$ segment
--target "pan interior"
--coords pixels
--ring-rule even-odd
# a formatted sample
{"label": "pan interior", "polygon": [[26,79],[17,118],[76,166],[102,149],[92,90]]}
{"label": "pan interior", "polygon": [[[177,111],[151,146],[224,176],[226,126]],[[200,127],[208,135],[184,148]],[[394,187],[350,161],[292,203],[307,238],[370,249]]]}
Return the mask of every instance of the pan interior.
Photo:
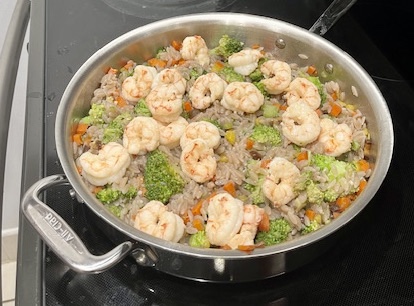
{"label": "pan interior", "polygon": [[196,256],[239,257],[247,256],[241,252],[209,250],[197,250],[181,245],[174,244],[146,235],[119,220],[105,209],[101,203],[86,189],[77,171],[72,157],[71,132],[75,123],[88,113],[91,98],[102,77],[110,67],[119,68],[130,59],[140,63],[152,57],[158,48],[167,45],[173,40],[181,40],[190,35],[201,35],[210,47],[216,45],[223,34],[234,36],[249,45],[257,43],[287,62],[295,62],[300,65],[314,64],[318,70],[324,72],[321,76],[323,82],[336,79],[345,90],[349,103],[355,104],[366,115],[372,139],[370,160],[376,164],[366,190],[340,218],[316,232],[300,238],[300,239],[272,247],[256,250],[248,256],[252,257],[283,252],[300,247],[319,240],[342,227],[367,205],[380,186],[388,170],[392,153],[393,141],[392,124],[386,104],[376,85],[365,71],[347,54],[326,40],[305,30],[284,22],[262,17],[229,13],[206,13],[167,19],[138,28],[116,39],[94,54],[77,72],[65,91],[57,114],[56,139],[58,154],[65,172],[74,189],[93,211],[127,236],[150,245],[167,249],[179,253],[192,254]]}

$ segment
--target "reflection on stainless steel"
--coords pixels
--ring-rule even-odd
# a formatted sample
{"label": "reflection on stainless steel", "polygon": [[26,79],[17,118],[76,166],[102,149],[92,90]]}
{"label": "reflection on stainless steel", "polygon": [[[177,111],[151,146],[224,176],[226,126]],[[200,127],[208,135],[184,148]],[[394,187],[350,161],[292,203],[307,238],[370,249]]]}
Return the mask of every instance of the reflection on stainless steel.
{"label": "reflection on stainless steel", "polygon": [[356,1],[357,0],[334,0],[318,19],[309,30],[313,32],[322,36],[332,27],[339,18],[349,10]]}
{"label": "reflection on stainless steel", "polygon": [[156,20],[185,14],[207,12],[218,11],[222,10],[237,1],[235,0],[162,0],[101,0],[106,4],[112,8],[122,13],[142,18]]}

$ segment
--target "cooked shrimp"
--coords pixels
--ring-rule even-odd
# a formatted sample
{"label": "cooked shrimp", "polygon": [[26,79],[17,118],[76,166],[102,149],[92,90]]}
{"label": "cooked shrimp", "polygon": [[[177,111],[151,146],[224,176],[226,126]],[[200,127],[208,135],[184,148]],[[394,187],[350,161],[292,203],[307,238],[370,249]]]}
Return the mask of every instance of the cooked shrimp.
{"label": "cooked shrimp", "polygon": [[190,36],[186,37],[183,41],[181,50],[180,50],[182,58],[186,60],[196,60],[200,65],[205,67],[209,65],[210,61],[209,53],[208,48],[204,40],[201,36],[196,35],[194,36]]}
{"label": "cooked shrimp", "polygon": [[183,135],[185,130],[188,125],[188,121],[184,118],[180,116],[177,120],[172,122],[167,125],[160,123],[159,122],[160,140],[160,144],[165,146],[169,148],[173,148],[179,145],[181,136]]}
{"label": "cooked shrimp", "polygon": [[161,71],[161,72],[157,74],[152,84],[152,88],[155,88],[162,85],[171,85],[170,89],[171,91],[176,90],[175,94],[178,95],[182,95],[185,93],[186,87],[186,81],[185,79],[180,73],[177,69],[172,68],[168,68]]}
{"label": "cooked shrimp", "polygon": [[163,123],[170,123],[177,120],[182,112],[182,95],[176,92],[176,88],[172,85],[159,85],[151,90],[145,100],[153,118]]}
{"label": "cooked shrimp", "polygon": [[288,203],[296,197],[294,189],[294,185],[296,181],[300,175],[300,170],[293,164],[284,158],[279,157],[275,157],[269,164],[267,167],[267,174],[265,180],[263,184],[263,191],[265,195],[272,203],[274,207],[280,207]]}
{"label": "cooked shrimp", "polygon": [[214,152],[203,139],[194,139],[186,144],[183,148],[180,159],[180,163],[182,171],[188,176],[195,181],[199,183],[203,183],[213,178],[216,172],[217,164],[216,160],[214,156]]}
{"label": "cooked shrimp", "polygon": [[180,144],[183,149],[189,142],[195,139],[200,139],[204,140],[208,147],[215,149],[219,146],[221,138],[219,130],[215,125],[209,122],[205,121],[200,121],[196,122],[192,122],[186,127],[184,132],[180,140]]}
{"label": "cooked shrimp", "polygon": [[271,94],[278,94],[284,91],[289,85],[291,81],[292,76],[291,75],[291,68],[289,64],[285,62],[276,60],[269,60],[262,64],[260,68],[261,71],[265,77],[261,82],[265,85],[266,91]]}
{"label": "cooked shrimp", "polygon": [[227,84],[224,80],[215,73],[208,73],[199,77],[198,77],[189,91],[189,98],[194,108],[199,109],[205,109],[209,107],[215,100],[219,100],[223,97],[224,90]]}
{"label": "cooked shrimp", "polygon": [[317,87],[310,81],[305,78],[299,78],[301,77],[295,79],[291,82],[286,90],[288,92],[283,96],[287,101],[288,105],[291,105],[301,100],[305,101],[314,111],[319,107],[321,102],[321,98]]}
{"label": "cooked shrimp", "polygon": [[96,186],[101,186],[118,181],[123,177],[130,164],[131,160],[130,156],[125,148],[121,144],[114,142],[109,142],[99,151],[97,155],[89,152],[83,153],[79,158],[79,162],[82,169],[82,175],[87,181]]}
{"label": "cooked shrimp", "polygon": [[351,149],[352,139],[352,130],[347,124],[343,123],[339,124],[328,118],[324,118],[320,120],[321,131],[318,140],[318,144],[321,144],[323,152],[327,155],[335,157],[347,152]]}
{"label": "cooked shrimp", "polygon": [[240,200],[233,197],[227,193],[219,193],[210,199],[207,210],[208,218],[205,230],[207,238],[211,244],[218,246],[226,246],[229,242],[239,231],[243,222],[243,202]]}
{"label": "cooked shrimp", "polygon": [[254,84],[247,82],[231,82],[225,89],[223,97],[221,103],[224,107],[230,110],[243,112],[250,113],[254,113],[263,105],[264,101],[264,96]]}
{"label": "cooked shrimp", "polygon": [[243,207],[244,214],[243,215],[243,221],[239,232],[234,236],[230,240],[227,244],[230,248],[235,249],[242,245],[254,245],[254,239],[256,235],[259,224],[263,217],[264,213],[264,209],[259,207],[255,205],[248,204]]}
{"label": "cooked shrimp", "polygon": [[283,135],[290,141],[300,146],[303,146],[310,143],[314,141],[318,138],[320,131],[320,119],[316,112],[312,109],[303,101],[299,101],[287,107],[286,111],[282,115],[282,123],[281,123]]}
{"label": "cooked shrimp", "polygon": [[154,150],[159,146],[160,140],[160,136],[159,129],[157,121],[150,117],[136,117],[128,123],[124,131],[123,140],[123,146],[127,149],[128,153],[133,154],[143,155],[150,151]]}
{"label": "cooked shrimp", "polygon": [[157,70],[153,67],[141,65],[137,65],[134,70],[133,75],[128,77],[123,81],[122,85],[121,96],[125,99],[131,102],[137,102],[138,100],[147,96],[151,89],[152,85],[154,79],[157,74]]}
{"label": "cooked shrimp", "polygon": [[162,203],[158,201],[150,201],[142,208],[137,211],[134,222],[134,227],[148,234],[168,241],[177,242],[181,239],[184,233],[185,226],[182,218],[172,212],[168,211],[166,206]]}
{"label": "cooked shrimp", "polygon": [[229,56],[228,60],[228,64],[233,67],[236,72],[240,74],[245,76],[250,74],[258,67],[258,63],[259,59],[263,57],[263,55],[260,50],[254,49],[245,49],[233,54]]}

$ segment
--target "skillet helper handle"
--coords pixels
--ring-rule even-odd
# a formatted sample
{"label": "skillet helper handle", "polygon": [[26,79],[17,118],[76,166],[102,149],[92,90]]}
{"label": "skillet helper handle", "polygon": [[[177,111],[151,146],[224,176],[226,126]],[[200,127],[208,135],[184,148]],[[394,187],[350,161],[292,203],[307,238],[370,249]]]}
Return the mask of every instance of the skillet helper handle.
{"label": "skillet helper handle", "polygon": [[322,36],[335,24],[338,19],[350,9],[357,0],[334,0],[322,14],[309,30],[309,31]]}
{"label": "skillet helper handle", "polygon": [[51,248],[56,255],[60,258],[72,269],[78,272],[97,273],[107,270],[116,264],[128,255],[133,247],[133,243],[128,241],[119,245],[104,255],[96,256],[91,254],[78,236],[68,224],[53,210],[39,199],[40,194],[49,188],[56,186],[69,185],[67,178],[63,175],[53,175],[41,179],[29,188],[22,199],[22,210],[25,216],[42,238],[45,243]]}

